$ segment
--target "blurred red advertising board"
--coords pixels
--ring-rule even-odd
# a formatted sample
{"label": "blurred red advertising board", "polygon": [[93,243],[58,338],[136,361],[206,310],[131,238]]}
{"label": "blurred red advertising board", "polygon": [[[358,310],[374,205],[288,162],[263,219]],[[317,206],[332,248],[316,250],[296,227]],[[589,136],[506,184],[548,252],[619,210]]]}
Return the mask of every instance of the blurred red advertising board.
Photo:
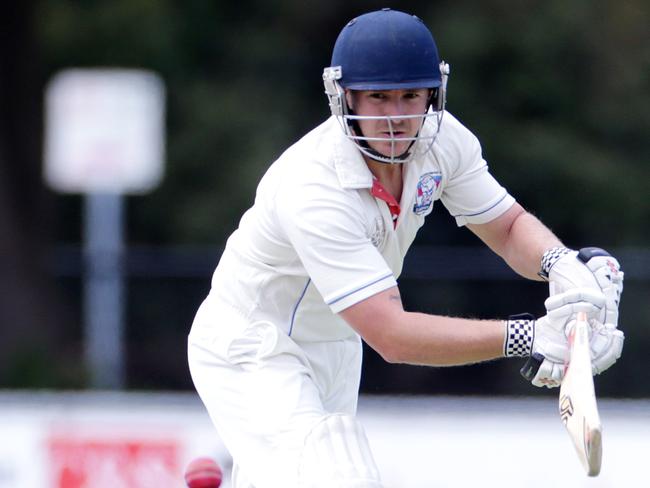
{"label": "blurred red advertising board", "polygon": [[52,437],[48,443],[48,452],[51,484],[53,488],[150,488],[172,487],[177,486],[181,478],[179,453],[180,447],[177,441],[142,439],[107,439]]}

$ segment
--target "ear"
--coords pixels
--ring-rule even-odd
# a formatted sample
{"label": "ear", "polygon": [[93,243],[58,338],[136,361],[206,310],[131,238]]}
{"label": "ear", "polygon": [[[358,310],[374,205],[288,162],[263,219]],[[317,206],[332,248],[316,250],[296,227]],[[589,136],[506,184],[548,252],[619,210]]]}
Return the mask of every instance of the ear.
{"label": "ear", "polygon": [[353,110],[353,101],[354,97],[352,91],[348,89],[346,89],[345,92],[346,101],[349,109],[352,110]]}

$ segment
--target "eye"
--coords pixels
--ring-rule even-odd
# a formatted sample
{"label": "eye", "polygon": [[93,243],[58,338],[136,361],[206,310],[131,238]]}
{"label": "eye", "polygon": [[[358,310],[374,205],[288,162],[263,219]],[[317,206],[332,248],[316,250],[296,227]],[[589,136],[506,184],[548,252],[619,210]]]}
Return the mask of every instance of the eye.
{"label": "eye", "polygon": [[382,92],[370,92],[367,97],[378,100],[383,100],[386,98],[386,94]]}
{"label": "eye", "polygon": [[413,91],[415,92],[408,92],[404,94],[404,98],[409,99],[416,99],[420,97],[421,96],[420,92],[419,92]]}

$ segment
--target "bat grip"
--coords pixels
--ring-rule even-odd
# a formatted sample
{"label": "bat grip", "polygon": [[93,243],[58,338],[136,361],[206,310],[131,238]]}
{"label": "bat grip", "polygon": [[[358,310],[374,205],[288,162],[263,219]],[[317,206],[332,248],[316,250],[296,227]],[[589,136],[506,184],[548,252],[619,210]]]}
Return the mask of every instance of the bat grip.
{"label": "bat grip", "polygon": [[583,311],[579,311],[581,312],[577,312],[576,319],[579,321],[584,322],[588,322],[588,320],[587,313]]}

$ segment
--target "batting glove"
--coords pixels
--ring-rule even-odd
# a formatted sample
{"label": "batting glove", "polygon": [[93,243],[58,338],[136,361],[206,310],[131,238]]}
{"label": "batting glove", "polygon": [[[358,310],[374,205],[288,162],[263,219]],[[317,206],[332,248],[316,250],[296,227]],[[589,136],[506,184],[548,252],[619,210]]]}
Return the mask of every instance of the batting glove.
{"label": "batting glove", "polygon": [[599,290],[605,295],[606,303],[597,319],[600,322],[609,326],[617,327],[618,319],[618,310],[623,287],[624,274],[620,269],[618,261],[607,252],[599,248],[594,247],[582,248],[579,252],[562,247],[556,247],[547,251],[542,258],[540,276],[549,281],[549,290],[551,296],[576,288],[588,287]]}
{"label": "batting glove", "polygon": [[507,322],[507,331],[504,347],[505,357],[522,356],[531,356],[521,373],[536,386],[556,387],[560,385],[569,354],[568,333],[575,322],[573,318],[577,312],[585,311],[593,323],[590,341],[592,356],[592,366],[593,374],[600,373],[612,365],[620,357],[623,343],[623,333],[610,326],[604,326],[593,321],[594,317],[600,314],[606,300],[603,294],[594,289],[576,289],[551,297],[544,302],[548,314],[536,320],[531,314],[512,315]]}

